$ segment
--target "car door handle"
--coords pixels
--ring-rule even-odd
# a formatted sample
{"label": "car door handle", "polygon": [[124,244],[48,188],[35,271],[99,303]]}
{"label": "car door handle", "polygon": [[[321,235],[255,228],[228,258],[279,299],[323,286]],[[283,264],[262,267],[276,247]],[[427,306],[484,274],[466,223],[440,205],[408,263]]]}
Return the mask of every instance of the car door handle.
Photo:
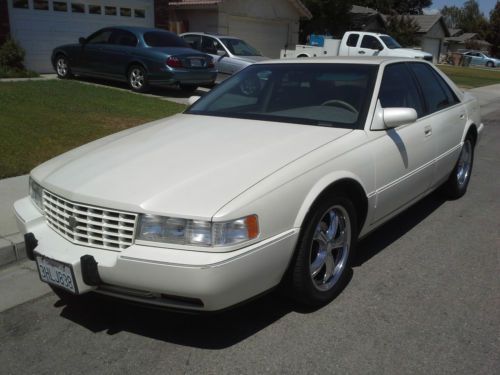
{"label": "car door handle", "polygon": [[365,51],[358,51],[358,54],[365,54]]}
{"label": "car door handle", "polygon": [[431,126],[426,126],[424,129],[424,133],[426,137],[431,136],[432,134],[432,130]]}

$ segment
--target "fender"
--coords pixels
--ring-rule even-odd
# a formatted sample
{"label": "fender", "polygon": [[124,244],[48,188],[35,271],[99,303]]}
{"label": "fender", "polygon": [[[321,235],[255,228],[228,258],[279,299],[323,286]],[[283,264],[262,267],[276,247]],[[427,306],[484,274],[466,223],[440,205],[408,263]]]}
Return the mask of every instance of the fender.
{"label": "fender", "polygon": [[294,227],[300,228],[310,208],[314,202],[321,194],[324,191],[330,186],[337,182],[344,180],[350,180],[358,183],[361,187],[368,201],[368,193],[367,195],[360,178],[351,172],[343,170],[338,170],[328,174],[316,182],[313,186],[309,191],[304,200],[298,212],[294,222]]}

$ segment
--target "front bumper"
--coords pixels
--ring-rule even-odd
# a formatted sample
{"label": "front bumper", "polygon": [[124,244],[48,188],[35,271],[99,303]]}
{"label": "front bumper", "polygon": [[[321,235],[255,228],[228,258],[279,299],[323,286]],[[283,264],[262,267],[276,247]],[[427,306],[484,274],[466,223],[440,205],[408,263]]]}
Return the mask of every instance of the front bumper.
{"label": "front bumper", "polygon": [[[79,293],[93,291],[131,300],[174,308],[211,311],[223,309],[251,298],[277,285],[284,274],[291,258],[298,236],[298,229],[293,229],[242,249],[225,253],[190,251],[137,245],[133,245],[119,252],[106,250],[73,244],[58,234],[47,225],[44,217],[33,204],[30,198],[26,197],[16,202],[14,208],[20,230],[24,233],[32,232],[39,243],[34,250],[36,254],[71,265],[73,269]],[[95,286],[85,284],[80,259],[85,255],[91,255],[97,262],[98,273],[102,284]]]}

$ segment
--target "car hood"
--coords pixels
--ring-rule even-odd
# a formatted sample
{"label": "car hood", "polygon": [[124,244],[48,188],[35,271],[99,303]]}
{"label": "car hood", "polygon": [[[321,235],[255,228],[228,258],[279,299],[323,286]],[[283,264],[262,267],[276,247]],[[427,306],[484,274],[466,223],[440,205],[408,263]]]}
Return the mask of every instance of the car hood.
{"label": "car hood", "polygon": [[261,61],[269,60],[270,58],[263,56],[233,56],[232,59],[234,59],[249,63],[250,64]]}
{"label": "car hood", "polygon": [[413,58],[416,57],[420,57],[422,58],[428,56],[432,56],[432,54],[423,51],[407,48],[396,48],[398,49],[394,49],[390,50],[390,56],[407,57]]}
{"label": "car hood", "polygon": [[54,193],[73,201],[98,206],[136,212],[146,212],[197,219],[210,218],[224,205],[271,174],[323,145],[348,133],[351,129],[344,129],[196,115],[182,114],[121,132],[80,147],[44,163],[32,171],[33,178]]}

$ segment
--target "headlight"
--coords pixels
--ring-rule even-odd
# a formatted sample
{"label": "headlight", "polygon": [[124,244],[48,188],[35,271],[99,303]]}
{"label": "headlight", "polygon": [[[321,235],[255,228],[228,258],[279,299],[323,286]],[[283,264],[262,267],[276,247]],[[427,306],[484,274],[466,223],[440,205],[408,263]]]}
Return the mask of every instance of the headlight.
{"label": "headlight", "polygon": [[43,203],[42,198],[43,192],[43,188],[30,177],[29,178],[29,193],[31,198],[33,202],[39,209],[43,211]]}
{"label": "headlight", "polygon": [[252,215],[231,221],[214,223],[207,221],[190,220],[151,215],[141,215],[139,219],[139,228],[137,238],[140,240],[176,244],[206,246],[221,246],[238,244],[256,238],[259,234],[258,219],[256,215]]}

